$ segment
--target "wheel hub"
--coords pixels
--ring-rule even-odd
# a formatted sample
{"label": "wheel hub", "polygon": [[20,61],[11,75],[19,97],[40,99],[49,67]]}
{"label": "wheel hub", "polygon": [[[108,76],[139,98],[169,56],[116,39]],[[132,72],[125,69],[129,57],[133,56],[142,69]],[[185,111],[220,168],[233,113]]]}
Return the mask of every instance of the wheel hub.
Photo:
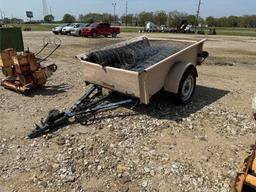
{"label": "wheel hub", "polygon": [[185,80],[183,85],[182,88],[182,100],[184,101],[188,100],[191,96],[193,92],[194,88],[194,79],[191,75],[189,76],[188,76],[186,80]]}

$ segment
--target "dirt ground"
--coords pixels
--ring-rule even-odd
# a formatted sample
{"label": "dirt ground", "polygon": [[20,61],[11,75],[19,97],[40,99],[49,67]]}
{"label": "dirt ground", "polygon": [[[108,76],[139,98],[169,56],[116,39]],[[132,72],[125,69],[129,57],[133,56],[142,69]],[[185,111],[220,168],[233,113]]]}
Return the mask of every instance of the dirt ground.
{"label": "dirt ground", "polygon": [[[40,49],[43,37],[47,36],[51,38],[58,37],[62,42],[61,48],[49,59],[48,63],[55,62],[58,66],[58,70],[47,83],[46,87],[34,91],[27,97],[0,87],[0,192],[75,191],[194,191],[222,192],[230,191],[240,163],[250,147],[255,141],[256,123],[252,120],[251,107],[251,100],[256,91],[256,37],[209,36],[204,49],[208,51],[210,56],[204,64],[198,67],[198,85],[193,102],[186,106],[178,106],[174,104],[168,94],[160,93],[153,97],[149,106],[141,105],[137,106],[133,109],[121,108],[103,114],[93,125],[85,126],[78,124],[69,125],[51,134],[30,140],[25,137],[34,127],[34,123],[39,122],[42,117],[46,117],[49,110],[54,109],[64,110],[72,105],[83,93],[86,89],[82,77],[82,64],[75,59],[75,55],[97,48],[137,36],[142,34],[130,33],[123,33],[117,38],[83,38],[64,36],[55,36],[47,32],[24,32],[24,45],[34,52]],[[205,36],[173,34],[152,34],[148,36],[157,37],[188,39],[201,39]]]}

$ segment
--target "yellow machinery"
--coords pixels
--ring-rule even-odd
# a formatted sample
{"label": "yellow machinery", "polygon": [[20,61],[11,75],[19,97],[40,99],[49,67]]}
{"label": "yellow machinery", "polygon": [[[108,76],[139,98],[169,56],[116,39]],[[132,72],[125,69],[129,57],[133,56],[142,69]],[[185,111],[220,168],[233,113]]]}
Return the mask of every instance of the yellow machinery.
{"label": "yellow machinery", "polygon": [[255,156],[256,150],[256,143],[252,148],[252,153],[246,158],[245,158],[240,167],[240,171],[237,176],[236,181],[235,188],[236,192],[251,192],[256,191],[256,160]]}
{"label": "yellow machinery", "polygon": [[19,54],[13,49],[6,49],[0,53],[0,66],[4,75],[6,78],[1,81],[1,85],[8,89],[24,93],[34,88],[42,86],[46,83],[47,79],[50,75],[57,70],[57,65],[53,64],[46,67],[42,67],[33,53],[29,52],[23,52]]}

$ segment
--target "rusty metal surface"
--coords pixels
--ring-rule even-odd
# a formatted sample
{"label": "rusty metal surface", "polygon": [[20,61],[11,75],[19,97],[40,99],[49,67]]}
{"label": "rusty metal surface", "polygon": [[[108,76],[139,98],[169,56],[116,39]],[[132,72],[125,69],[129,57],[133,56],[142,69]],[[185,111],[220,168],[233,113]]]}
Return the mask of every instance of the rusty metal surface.
{"label": "rusty metal surface", "polygon": [[243,192],[252,191],[256,190],[256,169],[255,171],[256,165],[256,161],[255,157],[256,151],[256,144],[252,146],[252,150],[251,154],[247,157],[245,159],[241,165],[240,167],[240,171],[237,176],[235,186],[235,191],[238,192]]}
{"label": "rusty metal surface", "polygon": [[8,89],[19,92],[24,93],[28,92],[27,91],[31,90],[32,86],[32,84],[28,84],[25,86],[19,83],[19,81],[13,80],[3,80],[1,83],[1,85],[7,89]]}
{"label": "rusty metal surface", "polygon": [[17,54],[15,50],[11,49],[7,49],[0,53],[1,57],[0,58],[1,63],[0,67],[2,67],[2,71],[6,78],[1,81],[1,85],[7,89],[13,90],[18,92],[25,93],[32,89],[42,86],[47,82],[47,78],[51,76],[57,69],[57,65],[53,64],[46,67],[42,67],[36,58],[34,53],[29,52]]}
{"label": "rusty metal surface", "polygon": [[256,94],[254,94],[252,101],[252,110],[254,119],[256,120]]}

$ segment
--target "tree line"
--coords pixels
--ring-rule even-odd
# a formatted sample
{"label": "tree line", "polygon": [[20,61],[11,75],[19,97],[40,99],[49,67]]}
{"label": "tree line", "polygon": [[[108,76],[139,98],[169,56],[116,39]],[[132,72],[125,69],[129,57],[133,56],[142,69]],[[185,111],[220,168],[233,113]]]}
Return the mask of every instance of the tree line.
{"label": "tree line", "polygon": [[205,21],[205,22],[208,26],[225,27],[239,27],[252,28],[256,28],[256,15],[246,15],[242,16],[231,16],[227,17],[215,18],[211,16],[206,18]]}
{"label": "tree line", "polygon": [[197,21],[196,15],[190,15],[186,13],[175,11],[167,12],[163,11],[149,12],[145,12],[145,11],[138,14],[131,14],[123,15],[119,17],[108,13],[104,13],[102,14],[96,13],[80,14],[77,19],[73,16],[69,14],[65,14],[63,18],[63,22],[82,22],[86,23],[99,22],[106,22],[118,24],[122,25],[135,26],[144,26],[147,21],[151,21],[157,25],[165,25],[171,27],[176,27],[180,23],[182,19],[186,19],[190,25],[195,25],[199,24],[203,25],[207,25],[211,27],[245,27],[256,28],[256,15],[233,16],[216,18],[211,16],[204,18],[199,17]]}
{"label": "tree line", "polygon": [[[132,26],[144,26],[147,21],[151,21],[158,25],[163,25],[172,26],[174,27],[178,25],[182,19],[186,18],[190,24],[195,25],[197,21],[196,16],[176,11],[174,11],[167,13],[165,11],[149,12],[145,12],[145,11],[138,14],[132,14],[122,15],[121,17],[107,13],[103,13],[103,14],[96,13],[80,14],[77,19],[73,16],[69,14],[65,14],[63,18],[63,22],[67,23],[74,22],[82,22],[86,23],[101,22],[115,23],[116,24]],[[202,17],[199,21],[203,21]]]}
{"label": "tree line", "polygon": [[[146,21],[150,21],[158,25],[165,25],[171,27],[177,27],[181,21],[181,20],[186,19],[190,25],[195,25],[199,24],[203,25],[207,25],[211,27],[245,27],[256,28],[256,15],[232,16],[226,17],[222,17],[218,18],[210,16],[204,19],[199,16],[198,21],[195,15],[189,15],[189,14],[177,11],[166,12],[166,11],[147,12],[143,11],[143,12],[136,14],[129,14],[120,16],[114,15],[107,13],[99,14],[101,13],[95,13],[81,14],[76,17],[70,14],[66,13],[63,17],[61,21],[54,21],[54,15],[48,15],[44,17],[44,22],[47,23],[53,23],[53,22],[57,23],[61,22],[68,23],[81,22],[85,23],[102,22],[106,22],[111,23],[116,25],[139,26],[145,26]],[[8,23],[22,23],[23,20],[15,18],[10,19],[5,17],[1,22]]]}

